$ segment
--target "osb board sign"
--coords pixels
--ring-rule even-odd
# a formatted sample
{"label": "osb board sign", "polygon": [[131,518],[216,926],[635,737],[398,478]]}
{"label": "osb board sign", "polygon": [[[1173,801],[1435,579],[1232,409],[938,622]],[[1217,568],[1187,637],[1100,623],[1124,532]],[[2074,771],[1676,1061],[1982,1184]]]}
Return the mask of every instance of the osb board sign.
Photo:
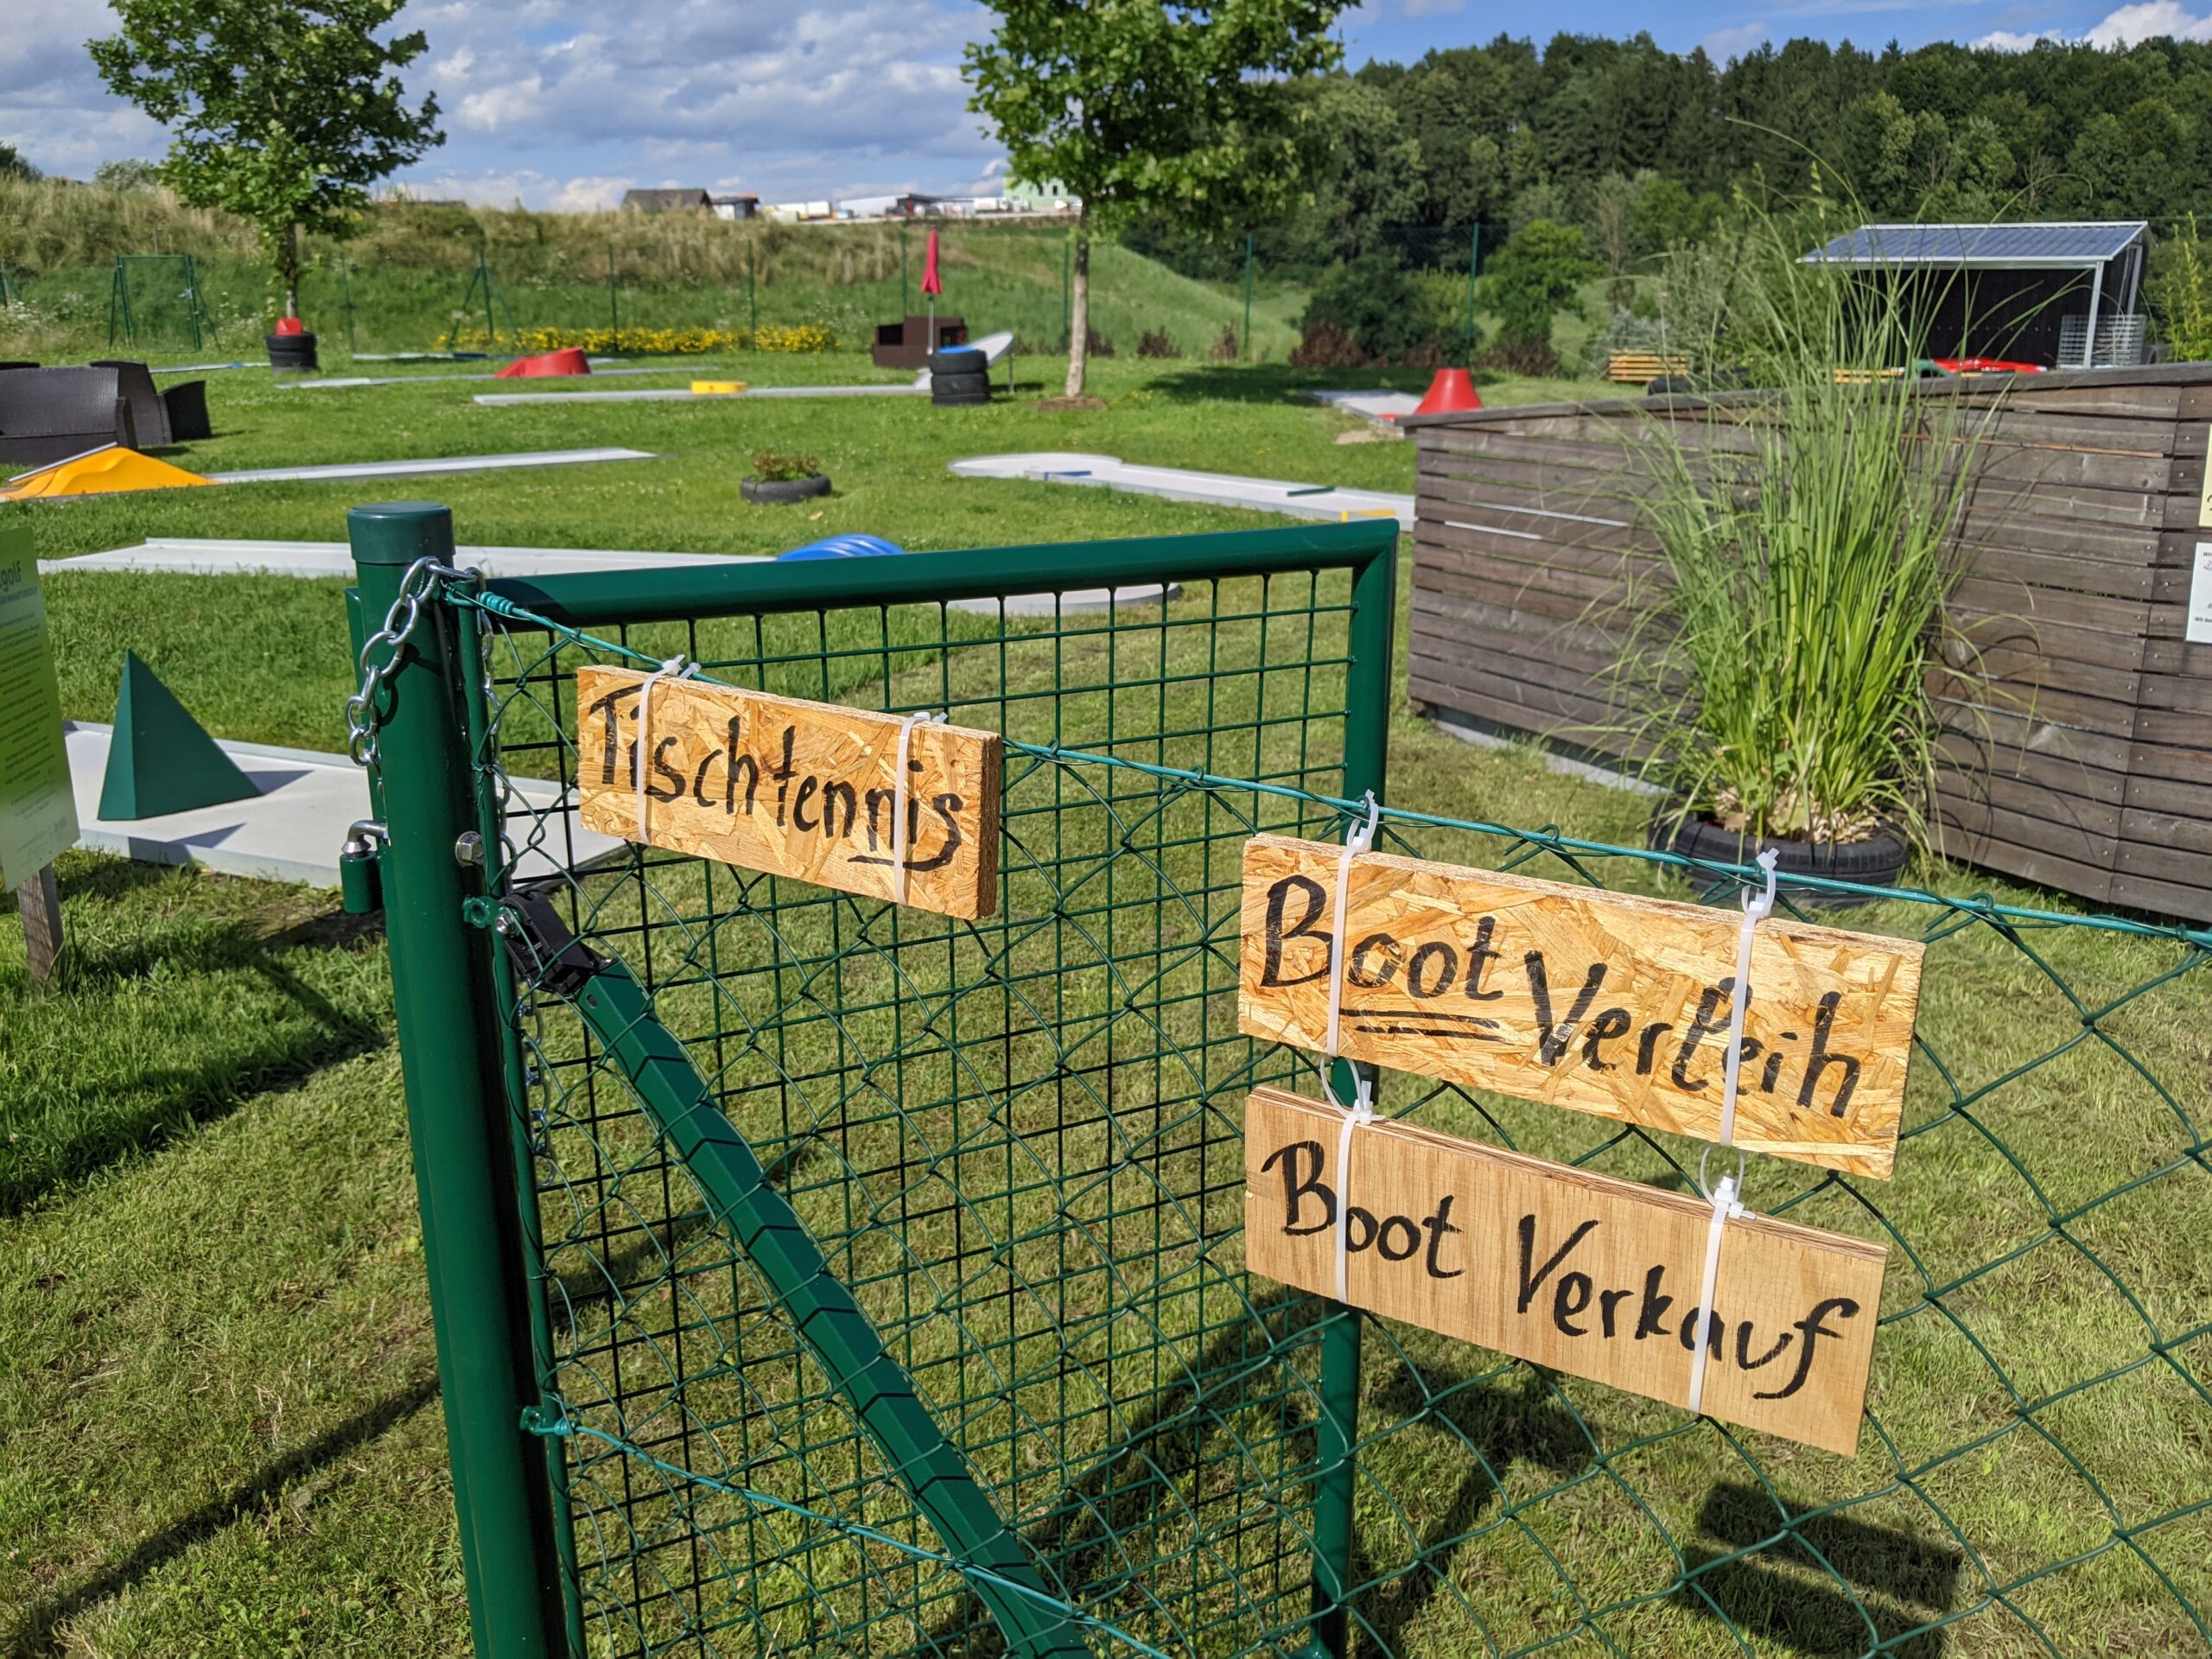
{"label": "osb board sign", "polygon": [[[1722,1231],[1713,1303],[1703,1322],[1696,1317],[1713,1211],[1706,1201],[1380,1119],[1354,1130],[1344,1235],[1348,1305],[1676,1406],[1688,1406],[1698,1326],[1703,1324],[1707,1355],[1700,1408],[1705,1414],[1847,1455],[1854,1452],[1868,1379],[1886,1257],[1885,1246],[1750,1213],[1729,1220]],[[1246,1118],[1245,1263],[1251,1273],[1317,1294],[1335,1297],[1341,1113],[1319,1103],[1266,1087],[1249,1096]]]}
{"label": "osb board sign", "polygon": [[[635,772],[641,671],[587,666],[577,673],[580,813],[586,828],[608,835],[868,896],[893,899],[899,716],[664,677],[654,682],[645,711],[650,723],[643,824]],[[968,919],[988,916],[995,907],[1002,747],[999,734],[933,722],[915,724],[908,741],[905,904]]]}
{"label": "osb board sign", "polygon": [[[1694,1136],[1717,1141],[1741,916],[1733,912],[1377,854],[1355,857],[1349,877],[1338,1052],[1345,1057]],[[1884,1179],[1892,1173],[1916,1007],[1923,946],[1769,916],[1755,931],[1733,1143],[1746,1148]],[[1338,846],[1263,835],[1246,842],[1242,901],[1241,1029],[1255,1037],[1326,1051]]]}

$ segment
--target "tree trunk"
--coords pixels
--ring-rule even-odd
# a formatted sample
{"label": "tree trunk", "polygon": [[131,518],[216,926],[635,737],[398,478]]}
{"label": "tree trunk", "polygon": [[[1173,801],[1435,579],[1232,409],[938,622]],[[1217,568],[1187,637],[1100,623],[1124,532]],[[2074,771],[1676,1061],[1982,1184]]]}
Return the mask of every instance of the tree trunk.
{"label": "tree trunk", "polygon": [[1090,245],[1086,224],[1079,213],[1075,226],[1070,305],[1069,359],[1065,394],[1071,398],[1084,394],[1087,365],[1088,319],[1088,269]]}
{"label": "tree trunk", "polygon": [[297,296],[300,265],[298,226],[294,225],[286,226],[280,259],[280,276],[285,289],[285,318],[296,320],[299,316]]}

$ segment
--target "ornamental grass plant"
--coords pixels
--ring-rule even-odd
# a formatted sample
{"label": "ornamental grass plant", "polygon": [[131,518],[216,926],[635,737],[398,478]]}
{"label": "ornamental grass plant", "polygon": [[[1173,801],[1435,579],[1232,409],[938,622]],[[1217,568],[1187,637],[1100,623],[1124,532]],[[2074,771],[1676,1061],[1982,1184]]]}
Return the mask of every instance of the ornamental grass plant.
{"label": "ornamental grass plant", "polygon": [[1833,213],[1750,215],[1724,294],[1698,296],[1711,332],[1688,346],[1700,365],[1741,367],[1758,391],[1715,395],[1694,409],[1655,410],[1635,430],[1639,461],[1651,481],[1645,517],[1659,543],[1656,569],[1630,581],[1617,670],[1633,745],[1684,817],[1699,816],[1750,839],[1851,843],[1887,830],[1928,846],[1939,718],[1929,689],[1931,668],[1971,663],[1974,646],[1947,613],[1946,601],[1961,571],[1955,537],[1995,397],[1960,397],[1956,385],[1916,379],[1924,289],[1802,258],[1840,228]]}

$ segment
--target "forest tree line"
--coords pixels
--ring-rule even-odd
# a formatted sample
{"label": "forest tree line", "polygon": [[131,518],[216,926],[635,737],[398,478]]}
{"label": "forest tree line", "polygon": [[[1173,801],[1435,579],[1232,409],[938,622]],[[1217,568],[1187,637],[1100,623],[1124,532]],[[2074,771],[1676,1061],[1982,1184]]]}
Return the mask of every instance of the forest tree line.
{"label": "forest tree line", "polygon": [[1248,232],[1261,270],[1294,281],[1368,254],[1465,270],[1472,226],[1481,225],[1484,254],[1513,231],[1542,219],[1581,229],[1592,257],[1617,276],[1667,248],[1707,235],[1745,191],[1760,198],[1824,190],[1882,219],[2139,219],[2171,222],[2212,209],[2212,45],[2156,39],[2122,50],[2045,42],[2023,53],[1940,44],[1875,52],[1800,38],[1717,65],[1700,49],[1675,54],[1643,35],[1623,41],[1560,35],[1545,47],[1502,35],[1487,45],[1435,50],[1411,65],[1378,62],[1300,84],[1313,138],[1307,203],[1270,224],[1186,229],[1149,224],[1133,226],[1124,239],[1193,275],[1225,281],[1241,274]]}

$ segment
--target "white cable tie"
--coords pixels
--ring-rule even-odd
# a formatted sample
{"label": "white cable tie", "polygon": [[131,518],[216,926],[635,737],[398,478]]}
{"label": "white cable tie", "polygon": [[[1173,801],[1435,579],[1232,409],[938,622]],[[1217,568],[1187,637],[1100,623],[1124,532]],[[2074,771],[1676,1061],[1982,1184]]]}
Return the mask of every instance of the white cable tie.
{"label": "white cable tie", "polygon": [[1352,858],[1371,848],[1379,817],[1379,806],[1371,790],[1364,793],[1367,817],[1363,825],[1356,823],[1349,830],[1337,867],[1330,950],[1325,1051],[1332,1058],[1338,1053],[1345,942],[1348,929],[1348,886]]}
{"label": "white cable tie", "polygon": [[1344,1112],[1338,1147],[1337,1167],[1338,1194],[1338,1212],[1335,1236],[1334,1275],[1336,1299],[1340,1304],[1348,1304],[1348,1266],[1351,1203],[1351,1155],[1354,1130],[1359,1126],[1374,1121],[1372,1084],[1363,1074],[1357,1078],[1354,1104]]}
{"label": "white cable tie", "polygon": [[918,724],[944,722],[946,715],[925,710],[911,713],[904,717],[899,731],[896,754],[892,833],[893,902],[901,907],[906,903],[907,868],[908,772],[912,731]]}
{"label": "white cable tie", "polygon": [[1745,1207],[1738,1201],[1738,1183],[1733,1175],[1724,1176],[1711,1197],[1712,1212],[1708,1228],[1699,1300],[1693,1318],[1693,1355],[1687,1402],[1688,1409],[1694,1415],[1702,1415],[1702,1400],[1711,1338],[1719,1262],[1723,1236],[1728,1219],[1743,1215]]}
{"label": "white cable tie", "polygon": [[649,702],[653,685],[664,677],[688,678],[696,674],[699,667],[679,652],[647,675],[640,685],[638,715],[638,734],[633,755],[633,781],[636,788],[638,839],[641,843],[648,839],[648,816],[650,798],[646,786],[649,741]]}
{"label": "white cable tie", "polygon": [[1733,1146],[1745,1027],[1750,995],[1751,963],[1754,932],[1758,923],[1772,912],[1777,900],[1776,874],[1778,853],[1770,848],[1758,855],[1757,861],[1766,875],[1763,892],[1755,897],[1747,897],[1739,932],[1724,1074],[1724,1089],[1717,1143],[1725,1147]]}

